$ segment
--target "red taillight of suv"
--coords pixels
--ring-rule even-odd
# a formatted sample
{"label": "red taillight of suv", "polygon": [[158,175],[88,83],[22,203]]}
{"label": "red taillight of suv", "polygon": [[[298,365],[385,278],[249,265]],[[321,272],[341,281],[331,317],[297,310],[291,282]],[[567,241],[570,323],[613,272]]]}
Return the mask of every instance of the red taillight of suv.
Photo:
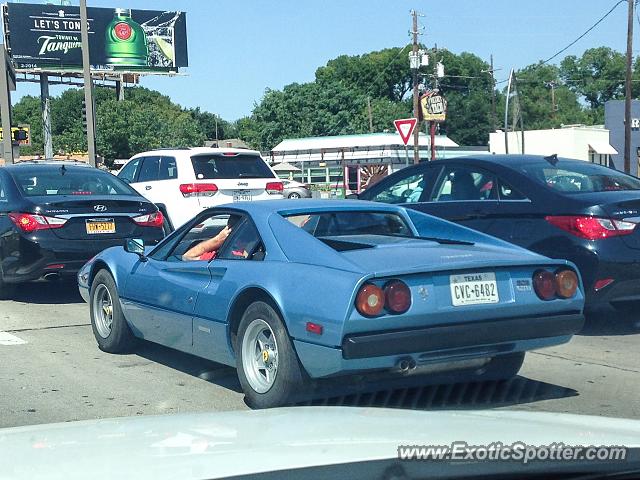
{"label": "red taillight of suv", "polygon": [[210,196],[215,195],[218,190],[218,186],[214,184],[204,183],[193,183],[189,184],[181,184],[179,187],[180,191],[185,198],[195,197]]}
{"label": "red taillight of suv", "polygon": [[159,211],[153,213],[135,217],[131,218],[137,225],[145,227],[162,227],[164,222],[164,218],[162,213]]}
{"label": "red taillight of suv", "polygon": [[9,213],[8,216],[16,226],[26,233],[30,233],[39,230],[55,229],[63,227],[67,220],[60,218],[27,213]]}
{"label": "red taillight of suv", "polygon": [[282,194],[284,189],[283,184],[282,182],[268,182],[265,189],[268,194]]}
{"label": "red taillight of suv", "polygon": [[550,223],[555,226],[576,236],[590,240],[595,240],[630,234],[634,232],[637,224],[629,221],[587,216],[548,216],[544,218]]}

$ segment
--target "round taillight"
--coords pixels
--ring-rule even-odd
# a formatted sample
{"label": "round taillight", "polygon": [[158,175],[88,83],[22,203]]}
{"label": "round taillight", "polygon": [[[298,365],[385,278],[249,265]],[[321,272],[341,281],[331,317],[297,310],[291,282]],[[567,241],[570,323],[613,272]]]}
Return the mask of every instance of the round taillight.
{"label": "round taillight", "polygon": [[558,271],[555,275],[556,291],[558,296],[565,299],[573,297],[576,293],[578,286],[578,278],[575,272],[568,269]]}
{"label": "round taillight", "polygon": [[383,290],[376,285],[369,283],[362,285],[356,297],[356,307],[359,313],[365,316],[369,316],[370,317],[379,315],[384,308],[385,300],[385,296]]}
{"label": "round taillight", "polygon": [[534,289],[539,298],[543,300],[552,300],[556,295],[556,280],[555,276],[552,272],[545,270],[537,270],[533,276],[533,283]]}
{"label": "round taillight", "polygon": [[408,310],[411,304],[411,293],[409,287],[403,282],[399,280],[391,280],[384,286],[385,304],[386,309],[393,313],[399,314],[404,313]]}

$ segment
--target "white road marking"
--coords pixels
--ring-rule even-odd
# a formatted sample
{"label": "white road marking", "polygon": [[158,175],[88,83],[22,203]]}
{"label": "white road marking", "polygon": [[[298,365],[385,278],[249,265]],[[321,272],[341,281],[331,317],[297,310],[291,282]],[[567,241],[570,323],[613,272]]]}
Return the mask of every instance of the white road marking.
{"label": "white road marking", "polygon": [[7,332],[0,331],[0,345],[16,345],[25,344],[28,342],[18,337]]}

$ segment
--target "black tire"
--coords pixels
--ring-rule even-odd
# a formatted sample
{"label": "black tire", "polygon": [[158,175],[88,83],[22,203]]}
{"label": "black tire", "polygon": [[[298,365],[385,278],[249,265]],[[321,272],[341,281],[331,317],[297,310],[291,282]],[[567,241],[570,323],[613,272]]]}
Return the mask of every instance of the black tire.
{"label": "black tire", "polygon": [[301,195],[300,194],[296,192],[293,192],[289,194],[288,198],[291,199],[300,199],[301,197]]}
{"label": "black tire", "polygon": [[[102,269],[96,275],[91,286],[89,303],[92,329],[96,340],[100,349],[109,353],[126,353],[132,351],[136,344],[136,340],[129,327],[123,314],[117,289],[114,279],[108,270]],[[102,328],[100,320],[96,317],[98,308],[96,303],[100,300],[95,296],[103,294],[105,288],[110,296],[112,311],[111,315],[112,319],[111,328],[106,336],[99,330]]]}
{"label": "black tire", "polygon": [[508,380],[516,376],[521,368],[525,358],[525,352],[510,353],[512,354],[501,355],[494,357],[487,366],[485,372],[481,374],[481,380]]}
{"label": "black tire", "polygon": [[[271,305],[261,301],[257,301],[251,304],[245,311],[239,325],[236,346],[236,357],[238,376],[245,395],[245,402],[252,408],[260,409],[282,406],[294,402],[307,383],[306,374],[302,368],[283,321]],[[247,372],[251,370],[251,366],[243,364],[243,350],[248,329],[255,321],[263,320],[270,328],[273,333],[277,347],[277,367],[273,383],[267,391],[261,393],[252,387]],[[250,340],[246,338],[249,349],[251,344]]]}
{"label": "black tire", "polygon": [[12,299],[15,292],[15,284],[9,284],[4,281],[2,277],[2,273],[0,270],[0,300],[7,300]]}

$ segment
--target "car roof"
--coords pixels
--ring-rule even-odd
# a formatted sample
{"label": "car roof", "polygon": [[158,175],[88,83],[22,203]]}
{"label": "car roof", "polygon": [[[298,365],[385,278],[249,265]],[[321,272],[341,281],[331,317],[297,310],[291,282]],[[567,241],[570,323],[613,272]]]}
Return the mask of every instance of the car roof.
{"label": "car roof", "polygon": [[[524,154],[479,154],[474,155],[455,157],[444,159],[440,159],[425,163],[437,165],[442,164],[446,164],[452,162],[463,162],[475,161],[501,165],[508,167],[512,167],[516,164],[526,164],[548,162],[548,160],[551,156]],[[572,159],[563,157],[557,157],[558,163],[573,162],[585,162],[582,160]]]}
{"label": "car roof", "polygon": [[200,147],[185,147],[181,148],[162,148],[138,153],[132,158],[151,154],[166,155],[171,153],[180,156],[186,154],[190,155],[212,154],[233,153],[255,155],[260,155],[260,151],[255,150],[236,148]]}
{"label": "car roof", "polygon": [[4,169],[8,172],[33,172],[35,173],[45,171],[50,171],[64,167],[68,170],[81,170],[86,171],[87,168],[93,168],[92,173],[99,172],[103,173],[101,169],[94,168],[85,163],[64,161],[47,161],[39,162],[28,161],[9,165],[5,165]]}
{"label": "car roof", "polygon": [[365,201],[361,200],[336,200],[308,199],[278,199],[276,200],[267,200],[252,202],[246,202],[230,203],[213,207],[211,209],[226,208],[232,208],[237,210],[241,210],[252,215],[264,215],[272,213],[279,213],[285,215],[308,212],[316,212],[329,211],[333,212],[341,210],[346,211],[380,211],[399,212],[403,210],[402,207],[376,202]]}

